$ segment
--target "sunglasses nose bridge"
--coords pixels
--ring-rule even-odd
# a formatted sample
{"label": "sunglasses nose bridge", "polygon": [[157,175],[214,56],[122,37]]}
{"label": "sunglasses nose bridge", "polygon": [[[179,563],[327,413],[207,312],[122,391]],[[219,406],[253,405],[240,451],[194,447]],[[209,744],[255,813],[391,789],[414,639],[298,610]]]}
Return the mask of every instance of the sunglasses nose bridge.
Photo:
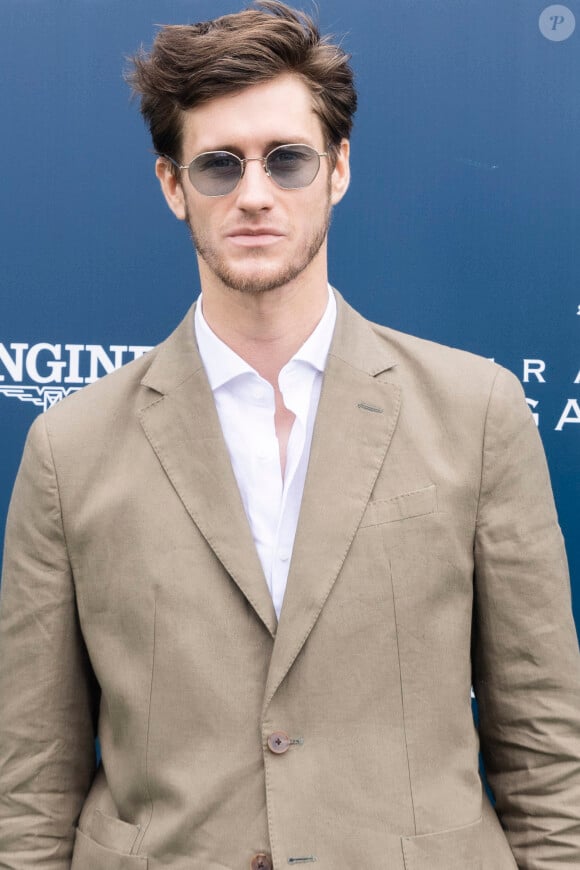
{"label": "sunglasses nose bridge", "polygon": [[268,156],[263,156],[261,157],[257,157],[243,158],[240,160],[241,164],[241,178],[245,173],[246,166],[249,162],[256,161],[261,161],[262,167],[267,175],[271,176],[270,169],[268,163]]}
{"label": "sunglasses nose bridge", "polygon": [[[267,161],[269,157],[259,157],[239,158],[240,162],[240,176],[234,188],[242,191],[242,196],[250,195],[253,197],[258,196],[271,195],[265,193],[273,180],[271,174]],[[269,180],[264,184],[264,181],[260,181],[260,168],[256,167],[257,176],[253,177],[250,170],[249,177],[246,172],[247,164],[251,162],[259,162]]]}

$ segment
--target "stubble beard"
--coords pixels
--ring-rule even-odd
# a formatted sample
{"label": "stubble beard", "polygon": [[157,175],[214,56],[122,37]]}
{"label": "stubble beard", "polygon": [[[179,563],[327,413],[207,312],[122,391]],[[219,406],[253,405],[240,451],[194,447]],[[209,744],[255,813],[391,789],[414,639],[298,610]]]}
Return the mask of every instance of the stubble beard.
{"label": "stubble beard", "polygon": [[[237,273],[234,268],[229,267],[225,259],[194,227],[187,205],[185,218],[195,250],[210,270],[228,289],[249,294],[261,294],[277,289],[292,282],[309,266],[320,250],[327,236],[331,218],[330,196],[327,201],[323,218],[311,236],[301,256],[293,263],[288,264],[275,274],[255,275],[248,277]],[[262,252],[256,252],[255,259],[259,261]]]}

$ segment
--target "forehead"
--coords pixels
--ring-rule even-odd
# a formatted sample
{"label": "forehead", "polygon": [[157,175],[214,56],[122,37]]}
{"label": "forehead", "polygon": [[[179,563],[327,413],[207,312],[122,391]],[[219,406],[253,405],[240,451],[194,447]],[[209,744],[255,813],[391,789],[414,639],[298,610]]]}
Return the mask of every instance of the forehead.
{"label": "forehead", "polygon": [[251,86],[233,94],[217,98],[210,102],[184,112],[183,137],[183,154],[184,158],[203,151],[219,149],[236,149],[248,154],[257,148],[260,152],[269,145],[294,142],[301,142],[322,148],[325,144],[320,120],[314,111],[312,96],[306,84],[297,75],[287,74],[270,81]]}

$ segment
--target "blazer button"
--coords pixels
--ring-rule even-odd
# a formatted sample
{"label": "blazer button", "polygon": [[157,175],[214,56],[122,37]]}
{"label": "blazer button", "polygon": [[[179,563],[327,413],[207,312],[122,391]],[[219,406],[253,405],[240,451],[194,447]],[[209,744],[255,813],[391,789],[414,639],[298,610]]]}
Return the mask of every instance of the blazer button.
{"label": "blazer button", "polygon": [[255,855],[252,859],[251,864],[251,870],[273,870],[273,865],[271,857],[267,854],[263,853],[260,853]]}
{"label": "blazer button", "polygon": [[267,740],[268,749],[275,754],[282,754],[287,751],[291,744],[291,738],[284,732],[279,731],[271,733]]}

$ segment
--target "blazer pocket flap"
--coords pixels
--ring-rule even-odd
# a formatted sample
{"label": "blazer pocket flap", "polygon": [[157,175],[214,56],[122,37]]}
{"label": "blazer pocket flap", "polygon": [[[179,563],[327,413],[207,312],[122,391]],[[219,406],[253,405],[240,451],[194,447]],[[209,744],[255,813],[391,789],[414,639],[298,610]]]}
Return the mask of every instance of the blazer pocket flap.
{"label": "blazer pocket flap", "polygon": [[387,499],[369,501],[361,522],[361,527],[371,526],[429,514],[437,511],[437,489],[435,484],[431,484],[425,487]]}
{"label": "blazer pocket flap", "polygon": [[128,854],[132,852],[141,830],[140,826],[128,823],[120,819],[109,816],[95,809],[91,814],[88,821],[83,825],[86,834],[91,838],[104,847]]}
{"label": "blazer pocket flap", "polygon": [[469,825],[436,833],[402,838],[402,842],[405,870],[482,870],[481,839],[481,818],[478,821]]}
{"label": "blazer pocket flap", "polygon": [[71,870],[147,870],[148,864],[148,857],[119,853],[103,846],[77,829],[72,861]]}

